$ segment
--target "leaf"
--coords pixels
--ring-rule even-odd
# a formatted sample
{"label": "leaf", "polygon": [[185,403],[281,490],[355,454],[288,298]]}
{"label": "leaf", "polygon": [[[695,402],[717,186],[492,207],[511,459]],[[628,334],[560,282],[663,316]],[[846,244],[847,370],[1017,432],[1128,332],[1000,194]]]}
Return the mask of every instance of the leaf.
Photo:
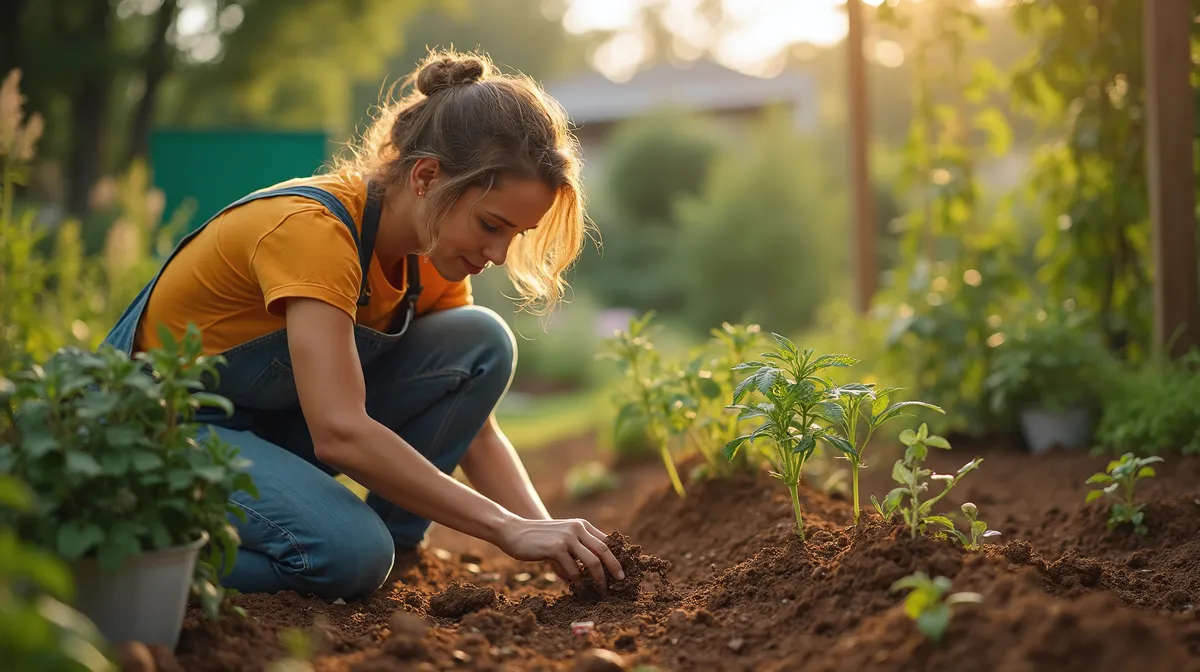
{"label": "leaf", "polygon": [[143,437],[143,431],[135,427],[119,426],[108,427],[105,431],[105,439],[108,444],[114,447],[123,448],[131,447],[137,443],[139,439]]}
{"label": "leaf", "polygon": [[843,423],[845,419],[845,411],[841,405],[832,401],[826,401],[816,404],[813,410],[814,414],[830,423],[839,425]]}
{"label": "leaf", "polygon": [[915,444],[917,436],[915,432],[909,428],[907,428],[900,433],[899,439],[903,445],[911,447]]}
{"label": "leaf", "polygon": [[72,451],[67,453],[65,461],[65,466],[67,473],[88,477],[92,477],[100,475],[104,471],[99,462],[94,458],[90,454],[76,451]]}
{"label": "leaf", "polygon": [[154,470],[164,466],[164,461],[160,456],[152,452],[143,450],[135,452],[131,456],[131,463],[134,470],[142,473]]}
{"label": "leaf", "polygon": [[951,449],[949,442],[941,436],[931,435],[925,441],[925,445],[942,449]]}
{"label": "leaf", "polygon": [[830,434],[826,433],[819,436],[822,440],[852,458],[857,458],[859,454],[846,438],[836,434]]}
{"label": "leaf", "polygon": [[815,438],[810,432],[802,437],[796,444],[792,451],[795,454],[802,454],[807,455],[811,453],[815,447]]}
{"label": "leaf", "polygon": [[938,524],[950,529],[956,529],[955,524],[947,517],[939,515],[932,516],[928,516],[924,519],[927,523]]}
{"label": "leaf", "polygon": [[1155,477],[1156,475],[1155,468],[1147,466],[1142,466],[1139,470],[1136,477],[1137,479]]}
{"label": "leaf", "polygon": [[118,571],[126,559],[141,554],[141,546],[139,540],[128,527],[117,525],[111,531],[100,545],[98,555],[99,561],[102,568],[110,572]]}
{"label": "leaf", "polygon": [[912,472],[907,468],[902,460],[898,460],[893,464],[892,477],[895,482],[907,484],[912,482],[913,478]]}
{"label": "leaf", "polygon": [[219,408],[225,412],[227,416],[232,416],[234,412],[234,406],[230,400],[222,396],[210,393],[203,392],[199,392],[192,395],[192,399],[194,403],[201,407],[212,407]]}
{"label": "leaf", "polygon": [[1103,497],[1105,493],[1101,490],[1092,490],[1087,493],[1085,500],[1085,504],[1090,503]]}
{"label": "leaf", "polygon": [[56,540],[56,551],[67,560],[72,561],[82,557],[96,545],[105,540],[105,533],[103,529],[92,523],[84,524],[72,521],[62,524],[57,531]]}
{"label": "leaf", "polygon": [[899,506],[903,496],[906,492],[905,488],[895,488],[886,495],[883,501],[883,510],[888,514],[896,510]]}
{"label": "leaf", "polygon": [[1089,477],[1085,482],[1087,484],[1106,484],[1111,483],[1115,480],[1107,474],[1097,473]]}
{"label": "leaf", "polygon": [[699,384],[699,390],[701,395],[708,400],[719,398],[722,394],[722,389],[721,385],[711,378],[701,378]]}
{"label": "leaf", "polygon": [[59,449],[60,445],[58,441],[46,427],[39,427],[37,432],[30,432],[27,428],[21,427],[21,439],[18,445],[22,451],[32,460],[38,460],[51,452]]}
{"label": "leaf", "polygon": [[921,612],[916,619],[917,628],[924,635],[933,641],[940,641],[950,621],[950,608],[944,604],[939,604]]}
{"label": "leaf", "polygon": [[723,454],[726,460],[733,460],[739,448],[751,438],[748,434],[744,436],[740,436],[727,443],[723,450]]}
{"label": "leaf", "polygon": [[856,358],[842,354],[826,354],[818,357],[812,364],[814,371],[832,367],[849,367],[860,362]]}

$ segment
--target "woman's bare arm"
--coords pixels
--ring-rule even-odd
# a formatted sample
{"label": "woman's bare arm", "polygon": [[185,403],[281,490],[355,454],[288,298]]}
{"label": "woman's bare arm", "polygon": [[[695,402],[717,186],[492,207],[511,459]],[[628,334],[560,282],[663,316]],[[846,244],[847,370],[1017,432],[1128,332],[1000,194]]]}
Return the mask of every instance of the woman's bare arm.
{"label": "woman's bare arm", "polygon": [[619,563],[603,543],[605,535],[584,520],[535,520],[518,515],[443,473],[394,432],[369,417],[365,408],[365,383],[356,350],[352,321],[343,311],[315,299],[293,299],[287,303],[286,316],[289,349],[300,402],[314,445],[316,457],[385,499],[420,516],[495,545],[516,559],[532,561],[551,560],[565,568],[571,580],[578,580],[574,559],[582,561],[602,587],[604,582],[603,566],[618,577],[622,575]]}

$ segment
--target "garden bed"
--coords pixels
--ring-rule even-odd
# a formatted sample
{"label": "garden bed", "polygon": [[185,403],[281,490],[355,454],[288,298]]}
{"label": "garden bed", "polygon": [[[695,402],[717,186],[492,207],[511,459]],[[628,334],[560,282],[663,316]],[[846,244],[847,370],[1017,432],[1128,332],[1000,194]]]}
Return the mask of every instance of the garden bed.
{"label": "garden bed", "polygon": [[[850,527],[851,510],[844,498],[801,489],[808,541],[796,539],[788,491],[768,476],[693,484],[681,501],[663,476],[647,487],[643,469],[629,487],[649,493],[622,520],[608,519],[606,529],[619,528],[644,553],[671,561],[666,582],[648,570],[639,589],[598,602],[592,594],[573,594],[538,566],[513,562],[493,552],[447,547],[456,539],[439,530],[429,548],[401,560],[400,580],[361,604],[334,605],[292,594],[235,597],[250,617],[208,623],[197,613],[190,614],[174,660],[161,659],[160,669],[258,670],[286,653],[280,634],[297,627],[316,634],[316,670],[544,669],[607,669],[584,652],[601,647],[620,655],[629,670],[642,663],[666,670],[1090,670],[1200,670],[1200,459],[1172,457],[1138,491],[1149,505],[1145,538],[1124,530],[1108,533],[1104,504],[1084,505],[1087,476],[1103,468],[1105,458],[1055,452],[1033,458],[1001,443],[964,444],[930,457],[930,468],[951,471],[975,454],[984,457],[983,467],[946,498],[946,511],[969,499],[979,505],[981,518],[1003,533],[977,553],[964,552],[956,542],[910,537],[906,528],[883,524],[873,510],[858,528]],[[952,579],[954,591],[978,591],[983,603],[959,605],[940,645],[925,641],[902,610],[902,596],[889,590],[894,581],[918,570]],[[885,493],[892,455],[881,445],[864,474],[864,495]],[[552,512],[588,515],[587,506],[550,500]],[[538,480],[552,492],[558,469],[542,469]],[[590,635],[573,635],[571,624],[593,621]],[[574,457],[586,449],[577,442],[563,449]],[[592,505],[612,516],[612,500]]]}

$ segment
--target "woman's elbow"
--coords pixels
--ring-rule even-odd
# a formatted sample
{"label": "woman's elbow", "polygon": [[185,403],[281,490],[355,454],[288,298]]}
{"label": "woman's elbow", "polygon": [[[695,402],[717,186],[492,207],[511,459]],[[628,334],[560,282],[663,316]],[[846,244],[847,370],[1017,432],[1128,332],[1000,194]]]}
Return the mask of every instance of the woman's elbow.
{"label": "woman's elbow", "polygon": [[308,421],[310,435],[313,441],[314,455],[320,462],[339,470],[355,462],[354,456],[363,444],[363,432],[370,420],[365,415],[352,417],[345,415],[334,414]]}

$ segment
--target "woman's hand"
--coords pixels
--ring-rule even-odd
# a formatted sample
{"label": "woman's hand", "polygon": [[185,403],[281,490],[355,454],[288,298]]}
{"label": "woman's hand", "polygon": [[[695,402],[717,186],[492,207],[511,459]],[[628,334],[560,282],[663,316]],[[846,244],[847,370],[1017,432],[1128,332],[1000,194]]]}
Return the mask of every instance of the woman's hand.
{"label": "woman's hand", "polygon": [[619,562],[605,543],[606,535],[584,519],[543,520],[518,519],[505,526],[499,546],[502,550],[515,559],[523,561],[550,561],[556,572],[563,580],[578,584],[582,577],[575,560],[581,561],[595,580],[602,593],[606,590],[605,567],[618,580],[624,579],[624,573]]}

